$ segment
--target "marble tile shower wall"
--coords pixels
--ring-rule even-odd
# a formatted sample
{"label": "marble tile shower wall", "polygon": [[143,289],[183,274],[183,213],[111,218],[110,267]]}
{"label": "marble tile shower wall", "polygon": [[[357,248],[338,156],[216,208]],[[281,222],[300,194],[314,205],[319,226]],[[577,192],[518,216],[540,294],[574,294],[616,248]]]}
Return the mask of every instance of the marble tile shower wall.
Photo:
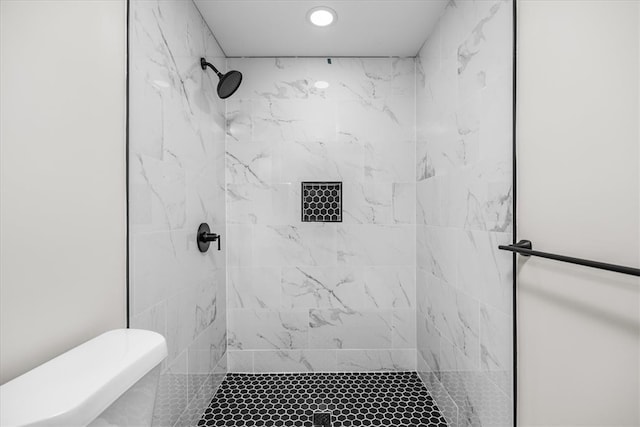
{"label": "marble tile shower wall", "polygon": [[195,425],[226,370],[226,322],[225,251],[198,252],[195,242],[195,233],[200,222],[209,222],[213,232],[225,234],[224,154],[225,103],[216,97],[217,77],[212,73],[204,73],[199,67],[199,58],[203,55],[223,69],[225,58],[193,3],[179,0],[131,0],[130,5],[130,139],[129,155],[131,327],[156,330],[167,338],[169,353],[164,365],[153,424],[158,426]]}
{"label": "marble tile shower wall", "polygon": [[503,0],[451,2],[417,59],[416,107],[417,115],[417,329],[418,370],[453,426],[512,426],[512,275],[511,256],[498,250],[496,246],[512,241],[512,196],[511,139],[512,123],[512,2]]}
{"label": "marble tile shower wall", "polygon": [[[238,92],[227,101],[226,171],[227,175],[228,263],[228,358],[230,372],[377,370],[413,370],[416,366],[415,325],[415,59],[319,59],[230,59],[227,67],[243,71],[244,81]],[[301,218],[301,181],[343,181],[343,223],[302,223]],[[325,90],[314,88],[315,81],[327,81],[330,86]]]}

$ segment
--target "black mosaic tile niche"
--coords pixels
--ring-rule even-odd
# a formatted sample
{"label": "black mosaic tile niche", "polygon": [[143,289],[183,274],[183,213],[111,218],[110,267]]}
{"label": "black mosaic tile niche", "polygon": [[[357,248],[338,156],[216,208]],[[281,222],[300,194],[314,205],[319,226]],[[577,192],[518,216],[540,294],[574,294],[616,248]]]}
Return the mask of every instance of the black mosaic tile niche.
{"label": "black mosaic tile niche", "polygon": [[340,373],[251,374],[228,374],[199,422],[197,426],[244,426],[248,427],[285,426],[314,427],[314,415],[320,413],[331,414],[331,427],[369,426],[430,427],[447,427],[446,421],[416,372],[382,372],[360,373]]}
{"label": "black mosaic tile niche", "polygon": [[342,182],[302,182],[302,189],[301,193],[302,205],[302,222],[342,222]]}

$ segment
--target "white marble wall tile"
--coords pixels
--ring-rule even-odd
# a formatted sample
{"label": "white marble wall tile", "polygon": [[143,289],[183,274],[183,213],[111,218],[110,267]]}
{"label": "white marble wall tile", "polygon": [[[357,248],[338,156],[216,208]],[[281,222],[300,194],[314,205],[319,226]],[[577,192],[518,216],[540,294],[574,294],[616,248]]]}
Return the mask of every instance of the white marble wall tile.
{"label": "white marble wall tile", "polygon": [[394,182],[411,182],[415,175],[415,143],[410,139],[405,142],[396,138],[392,138],[385,140],[368,140],[365,145],[365,178],[377,181]]}
{"label": "white marble wall tile", "polygon": [[361,304],[363,308],[394,308],[399,309],[415,307],[415,295],[416,291],[415,282],[415,271],[413,267],[406,267],[396,266],[392,267],[382,266],[367,266],[363,268],[363,275],[365,290],[360,295],[365,295],[366,297]]}
{"label": "white marble wall tile", "polygon": [[479,202],[477,197],[470,193],[469,185],[471,184],[470,171],[473,165],[461,169],[456,172],[441,176],[435,178],[436,182],[440,218],[439,222],[442,227],[462,228],[473,222],[479,223],[481,221],[474,221],[480,207],[480,214],[485,213],[481,208],[483,202]]}
{"label": "white marble wall tile", "polygon": [[427,117],[432,118],[440,118],[454,112],[457,106],[459,86],[457,69],[458,65],[455,58],[446,58],[442,57],[440,61],[440,67],[436,72],[433,78],[427,83],[433,101],[426,108]]}
{"label": "white marble wall tile", "polygon": [[416,200],[416,223],[437,226],[442,224],[442,208],[439,203],[440,195],[442,191],[441,178],[435,178],[427,180],[421,180],[416,183],[416,191],[417,195]]}
{"label": "white marble wall tile", "polygon": [[500,253],[496,246],[511,241],[512,220],[511,119],[512,23],[511,2],[499,0],[450,2],[434,31],[416,59],[416,146],[417,293],[417,348],[421,377],[436,394],[435,399],[441,407],[447,408],[447,401],[454,402],[446,418],[451,425],[505,425],[502,421],[511,419],[511,404],[505,392],[511,386],[511,368],[504,367],[511,359],[511,265],[511,256]]}
{"label": "white marble wall tile", "polygon": [[415,306],[419,313],[426,314],[429,305],[428,292],[428,281],[432,276],[430,273],[423,269],[421,265],[417,265],[416,268],[415,284],[416,288],[416,293]]}
{"label": "white marble wall tile", "polygon": [[[479,134],[481,130],[488,123],[482,118],[486,118],[484,108],[488,106],[484,101],[484,95],[487,91],[484,91],[459,102],[459,105],[455,113],[455,121],[456,139],[461,140],[465,143],[465,154],[464,159],[467,164],[475,162],[478,158]],[[509,109],[500,110],[501,115],[509,116]],[[508,132],[510,127],[508,119],[504,124]],[[509,153],[508,149],[501,154]]]}
{"label": "white marble wall tile", "polygon": [[163,152],[163,138],[164,100],[172,95],[174,90],[169,83],[169,71],[164,67],[156,65],[150,58],[132,56],[131,62],[130,81],[130,107],[132,111],[140,111],[144,110],[147,114],[140,114],[136,121],[130,123],[129,135],[132,142],[136,144],[136,153],[161,160]]}
{"label": "white marble wall tile", "polygon": [[[252,104],[251,99],[245,99],[233,97],[226,100],[226,139],[229,145],[238,142],[251,142],[253,138]],[[246,74],[243,74],[243,78],[246,82]]]}
{"label": "white marble wall tile", "polygon": [[399,95],[404,93],[407,89],[401,88],[398,94],[398,87],[403,85],[399,80],[396,85],[392,84],[404,73],[402,60],[396,62],[395,67],[393,62],[383,58],[337,58],[332,60],[332,70],[334,78],[338,83],[330,94],[335,99],[383,99],[393,95]]}
{"label": "white marble wall tile", "polygon": [[252,255],[254,264],[272,266],[276,265],[285,266],[328,266],[336,264],[336,229],[334,225],[328,224],[317,224],[308,223],[293,225],[256,225],[253,229]]}
{"label": "white marble wall tile", "polygon": [[375,182],[367,181],[351,182],[343,183],[343,222],[348,223],[371,224],[392,224],[393,204],[393,184],[389,182]]}
{"label": "white marble wall tile", "polygon": [[[458,291],[441,280],[427,273],[427,281],[426,290],[427,297],[420,309],[418,319],[425,323],[419,326],[424,328],[421,332],[426,333],[424,340],[428,340],[431,335],[439,335],[454,344],[470,363],[471,367],[475,369],[479,368],[480,347],[479,338],[480,332],[479,305],[478,301]],[[424,348],[420,337],[418,347]]]}
{"label": "white marble wall tile", "polygon": [[513,112],[512,85],[513,79],[511,74],[505,71],[505,74],[496,81],[488,83],[486,88],[482,91],[481,100],[482,105],[480,115],[480,121],[482,125],[479,131],[479,157],[482,159],[503,159],[510,160],[512,152],[512,116]]}
{"label": "white marble wall tile", "polygon": [[416,183],[394,183],[392,187],[392,210],[393,222],[399,224],[416,224]]}
{"label": "white marble wall tile", "polygon": [[511,313],[512,307],[513,280],[512,263],[512,256],[498,249],[498,245],[510,244],[512,238],[510,233],[499,233],[475,231],[458,232],[457,239],[458,251],[461,259],[465,259],[465,265],[458,265],[458,280],[457,285],[468,294],[483,302],[499,309],[506,313]]}
{"label": "white marble wall tile", "polygon": [[339,351],[337,355],[337,365],[339,371],[414,371],[416,368],[416,354],[414,349],[394,349],[392,350],[349,350]]}
{"label": "white marble wall tile", "polygon": [[347,183],[355,183],[362,179],[364,172],[364,148],[357,144],[333,143],[322,140],[300,141],[296,140],[282,142],[279,147],[282,154],[282,162],[280,166],[280,175],[283,182],[289,182],[297,184],[302,181],[326,181],[335,180]]}
{"label": "white marble wall tile", "polygon": [[282,305],[288,309],[299,308],[336,308],[349,310],[360,307],[364,281],[361,268],[343,267],[311,267],[297,266],[295,267],[287,267],[282,269]]}
{"label": "white marble wall tile", "polygon": [[234,350],[257,349],[296,349],[308,347],[309,315],[308,310],[277,311],[241,309],[230,309],[228,315],[228,324],[229,346]]}
{"label": "white marble wall tile", "polygon": [[172,266],[175,261],[175,255],[172,244],[170,233],[147,233],[133,237],[133,244],[131,270],[134,285],[131,292],[133,313],[134,315],[142,312],[166,299],[168,290],[172,282],[180,279],[179,274]]}
{"label": "white marble wall tile", "polygon": [[446,123],[445,118],[452,113],[441,108],[436,101],[435,96],[437,93],[431,89],[432,83],[428,81],[424,83],[425,87],[416,95],[416,113],[419,120],[416,121],[416,141],[419,143],[429,142],[437,136],[451,134],[451,130],[443,127],[443,123]]}
{"label": "white marble wall tile", "polygon": [[174,155],[168,154],[161,159],[157,159],[134,153],[130,160],[130,172],[136,182],[144,185],[134,190],[136,199],[148,201],[151,205],[145,208],[150,210],[149,223],[144,225],[150,225],[152,230],[175,229],[184,227],[186,219],[186,184],[185,171],[179,159]]}
{"label": "white marble wall tile", "polygon": [[271,217],[270,211],[272,210],[271,191],[269,187],[261,187],[251,184],[235,184],[227,183],[227,210],[229,214],[230,223],[248,224],[263,223],[267,222]]}
{"label": "white marble wall tile", "polygon": [[188,347],[188,369],[189,375],[196,376],[204,378],[213,372],[217,365],[221,363],[226,352],[226,327],[222,328],[219,322],[212,322],[209,326],[200,333]]}
{"label": "white marble wall tile", "polygon": [[336,105],[337,127],[338,131],[337,140],[341,142],[358,142],[363,143],[377,141],[412,141],[415,135],[414,124],[414,117],[413,98],[397,96],[383,99],[346,99],[338,101]]}
{"label": "white marble wall tile", "polygon": [[[454,310],[443,312],[442,319],[450,325],[453,325],[453,341],[458,348],[467,358],[472,363],[474,368],[477,369],[479,365],[480,349],[479,338],[480,332],[479,305],[478,301],[457,290],[449,289],[453,296],[453,304]],[[449,316],[454,316],[452,320]]]}
{"label": "white marble wall tile", "polygon": [[226,244],[227,254],[227,264],[229,267],[248,266],[252,266],[253,264],[252,246],[253,242],[253,225],[243,225],[227,224],[227,238],[222,240]]}
{"label": "white marble wall tile", "polygon": [[266,187],[258,186],[251,184],[227,184],[227,212],[230,223],[251,224],[288,224],[297,222],[300,218],[299,195],[300,191],[297,185],[284,183],[282,184],[272,184]]}
{"label": "white marble wall tile", "polygon": [[490,374],[489,378],[507,395],[511,396],[513,391],[512,384],[513,361],[512,354],[513,345],[512,322],[512,317],[505,314],[488,306],[484,305],[481,307],[480,328],[480,338],[481,352],[480,359],[482,370]]}
{"label": "white marble wall tile", "polygon": [[313,141],[318,140],[330,142],[336,141],[336,116],[337,112],[335,103],[322,99],[270,99],[260,98],[251,100],[253,134],[252,141],[257,142],[280,141]]}
{"label": "white marble wall tile", "polygon": [[278,155],[277,144],[273,143],[265,142],[257,144],[228,144],[226,154],[227,160],[226,164],[227,176],[227,182],[231,184],[252,184],[266,189],[270,183],[277,182],[277,167],[274,168],[274,164],[278,165],[276,157]]}
{"label": "white marble wall tile", "polygon": [[[165,1],[161,2],[149,1],[137,1],[133,11],[133,22],[135,26],[131,36],[133,47],[139,52],[152,53],[158,49],[164,49],[180,54],[192,56],[205,52],[205,44],[208,39],[206,34],[210,32],[207,27],[204,27],[197,11],[192,8],[182,6],[180,1]],[[155,27],[149,23],[158,23]]]}
{"label": "white marble wall tile", "polygon": [[131,290],[132,302],[132,314],[140,313],[149,307],[158,303],[174,293],[181,291],[185,280],[197,280],[208,277],[213,277],[215,270],[224,266],[224,255],[218,253],[196,254],[195,232],[180,231],[174,232],[136,233],[133,237],[132,265],[131,272],[133,285]]}
{"label": "white marble wall tile", "polygon": [[[414,238],[415,206],[413,181],[415,174],[415,63],[413,59],[326,59],[230,59],[227,67],[241,70],[244,75],[243,85],[227,105],[227,197],[229,225],[228,263],[236,270],[230,272],[230,304],[235,307],[256,307],[264,319],[304,310],[313,315],[306,325],[309,330],[304,346],[298,340],[294,346],[265,344],[264,336],[275,342],[274,331],[282,332],[282,322],[269,320],[258,322],[242,320],[238,309],[229,314],[229,345],[235,350],[253,352],[252,370],[307,370],[304,360],[311,361],[307,347],[321,351],[341,352],[338,340],[346,342],[346,348],[391,348],[393,336],[399,346],[405,347],[415,333],[408,320],[415,301],[415,247]],[[334,180],[343,182],[343,224],[300,224],[300,181]],[[281,289],[271,292],[262,288],[245,302],[252,286],[248,281],[257,267],[281,271]],[[320,329],[315,321],[331,319],[331,310],[339,310],[356,329],[368,332],[367,321],[382,325],[382,338],[353,333],[349,328],[325,325]],[[317,80],[329,81],[330,87],[321,91],[313,86]],[[394,324],[391,308],[400,310]],[[241,289],[232,289],[235,280]]]}
{"label": "white marble wall tile", "polygon": [[[152,197],[156,197],[151,192],[147,182],[143,175],[139,173],[130,173],[129,182],[130,183],[129,196],[128,194],[130,206],[129,211],[129,217],[131,224],[134,224],[144,226],[151,228],[153,223],[152,203]],[[134,167],[130,161],[130,168]]]}
{"label": "white marble wall tile", "polygon": [[410,226],[366,225],[345,224],[337,227],[337,254],[338,262],[342,264],[359,265],[413,265],[415,255],[414,228]]}
{"label": "white marble wall tile", "polygon": [[392,335],[392,310],[362,311],[350,311],[342,309],[311,309],[309,313],[309,348],[327,349],[390,348]]}
{"label": "white marble wall tile", "polygon": [[227,271],[228,303],[228,307],[232,309],[236,308],[255,309],[278,309],[283,307],[281,280],[281,269],[278,267],[246,267],[240,268],[229,267]]}
{"label": "white marble wall tile", "polygon": [[456,310],[455,293],[454,289],[435,276],[431,276],[428,281],[427,288],[428,298],[426,302],[426,314],[427,326],[433,326],[437,331],[439,335],[453,342],[458,326],[458,321],[455,315]]}
{"label": "white marble wall tile", "polygon": [[[453,173],[459,168],[473,163],[478,159],[479,143],[479,129],[471,127],[474,123],[465,123],[465,120],[473,120],[466,116],[467,112],[462,108],[457,112],[444,116],[439,123],[433,125],[434,135],[428,135],[426,141],[418,142],[418,173],[419,179],[427,179],[433,176],[438,176]],[[472,107],[468,109],[474,111]]]}
{"label": "white marble wall tile", "polygon": [[512,228],[512,184],[510,175],[511,171],[510,162],[502,161],[485,161],[463,168],[459,173],[446,176],[440,181],[439,200],[441,212],[441,222],[444,226],[477,230],[510,232]]}
{"label": "white marble wall tile", "polygon": [[478,15],[479,3],[485,3],[492,0],[480,0],[476,1],[467,1],[457,2],[449,6],[452,13],[445,13],[441,18],[440,25],[442,49],[441,53],[443,58],[455,58],[457,54],[458,46],[466,39],[478,22]]}
{"label": "white marble wall tile", "polygon": [[231,350],[227,352],[228,368],[229,372],[240,373],[250,373],[254,372],[253,365],[253,358],[254,352],[250,351],[233,351]]}
{"label": "white marble wall tile", "polygon": [[191,229],[195,223],[196,227],[203,218],[213,227],[217,226],[223,227],[226,220],[226,205],[225,200],[224,171],[220,169],[219,165],[224,163],[224,145],[220,144],[212,144],[212,154],[204,159],[204,164],[191,167],[187,169],[186,178],[187,187],[186,198],[186,211],[189,213],[185,222],[187,229]]}
{"label": "white marble wall tile", "polygon": [[418,228],[417,239],[417,258],[420,264],[420,267],[430,272],[435,276],[452,285],[457,284],[458,264],[458,247],[456,241],[458,234],[457,230],[448,228],[427,226]]}
{"label": "white marble wall tile", "polygon": [[279,350],[275,351],[254,351],[254,372],[258,373],[281,372],[328,372],[337,370],[337,351],[333,350]]}
{"label": "white marble wall tile", "polygon": [[469,229],[510,232],[512,228],[512,190],[511,167],[510,161],[495,159],[497,160],[484,160],[466,169],[463,176],[455,182],[451,189],[453,195],[447,223],[452,226],[464,227]]}
{"label": "white marble wall tile", "polygon": [[440,348],[441,336],[434,326],[429,326],[431,322],[428,317],[423,315],[422,313],[417,313],[417,350],[422,359],[424,359],[431,368],[432,371],[437,374],[441,371],[440,352]]}
{"label": "white marble wall tile", "polygon": [[493,2],[483,2],[488,8],[482,8],[476,18],[476,24],[467,37],[458,47],[457,56],[457,66],[460,83],[461,91],[466,92],[476,91],[483,88],[485,82],[494,80],[503,75],[504,69],[510,69],[512,58],[512,37],[506,36],[512,32],[512,19],[511,2],[502,0]]}
{"label": "white marble wall tile", "polygon": [[414,302],[415,287],[413,267],[292,267],[283,269],[283,303],[286,307],[295,308],[325,308],[356,309],[411,308]]}
{"label": "white marble wall tile", "polygon": [[[161,379],[161,389],[168,393],[180,393],[166,398],[174,404],[158,409],[154,415],[156,425],[174,425],[178,419],[187,420],[201,415],[201,402],[209,399],[200,393],[224,354],[226,346],[225,254],[227,239],[225,232],[225,103],[216,96],[217,76],[201,71],[198,60],[203,56],[224,70],[224,55],[192,2],[179,1],[133,0],[130,5],[130,89],[129,176],[131,252],[130,256],[131,306],[132,326],[157,330],[161,328],[169,347],[168,367]],[[201,254],[196,247],[195,234],[200,222],[208,222],[214,232],[223,234],[223,250]]]}
{"label": "white marble wall tile", "polygon": [[397,348],[416,349],[416,309],[394,309],[392,312],[392,347]]}
{"label": "white marble wall tile", "polygon": [[407,96],[412,99],[415,98],[416,92],[415,88],[416,82],[416,62],[414,58],[394,58],[391,64],[391,71],[392,77],[390,81],[388,96]]}
{"label": "white marble wall tile", "polygon": [[416,180],[419,182],[426,180],[435,176],[436,175],[435,170],[431,156],[429,154],[429,149],[431,148],[425,140],[421,140],[416,142]]}
{"label": "white marble wall tile", "polygon": [[214,281],[202,280],[191,283],[184,279],[183,284],[184,290],[171,296],[167,301],[167,332],[166,337],[168,342],[169,352],[167,359],[170,363],[183,349],[188,347],[200,333],[212,325],[215,321],[222,322],[225,316],[226,298],[224,294],[218,295],[218,286],[213,286]]}
{"label": "white marble wall tile", "polygon": [[[307,99],[315,94],[310,76],[311,72],[309,63],[314,60],[302,58],[253,58],[249,59],[241,58],[231,58],[227,60],[227,68],[242,70],[244,78],[243,83],[234,96],[241,99],[260,98],[272,100],[285,99]],[[321,65],[322,61],[315,61],[315,66]]]}
{"label": "white marble wall tile", "polygon": [[442,335],[440,342],[440,352],[441,372],[452,372],[456,373],[463,372],[479,372],[473,360],[469,360],[458,347]]}
{"label": "white marble wall tile", "polygon": [[[418,167],[425,179],[434,176],[440,176],[453,173],[458,168],[470,164],[473,158],[477,156],[477,140],[473,141],[476,145],[473,145],[468,141],[457,136],[452,130],[451,134],[429,140],[425,143],[420,143],[421,156],[419,159]],[[446,119],[453,123],[455,121],[455,117],[450,116]]]}

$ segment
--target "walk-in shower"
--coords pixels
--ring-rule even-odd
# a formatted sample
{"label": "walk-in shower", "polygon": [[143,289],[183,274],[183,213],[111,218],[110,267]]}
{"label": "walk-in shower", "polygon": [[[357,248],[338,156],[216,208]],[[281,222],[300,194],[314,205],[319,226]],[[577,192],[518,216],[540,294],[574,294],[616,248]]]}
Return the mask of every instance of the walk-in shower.
{"label": "walk-in shower", "polygon": [[[382,1],[328,2],[338,18],[324,28],[309,24],[307,16],[314,2],[131,0],[129,189],[131,326],[160,332],[167,337],[169,352],[161,377],[154,425],[262,426],[273,425],[320,426],[509,426],[513,423],[512,256],[497,247],[512,242],[512,134],[513,10],[511,1]],[[215,250],[201,251],[204,242],[216,238]],[[216,96],[208,67],[219,77]],[[168,82],[169,87],[157,87],[156,80]]]}

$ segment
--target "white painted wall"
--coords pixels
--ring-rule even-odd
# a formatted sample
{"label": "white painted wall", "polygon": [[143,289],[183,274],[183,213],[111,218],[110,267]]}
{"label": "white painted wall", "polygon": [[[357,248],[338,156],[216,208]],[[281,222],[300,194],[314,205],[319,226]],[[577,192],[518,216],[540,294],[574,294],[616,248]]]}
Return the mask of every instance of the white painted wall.
{"label": "white painted wall", "polygon": [[[518,237],[532,240],[536,249],[631,266],[640,265],[639,96],[639,56],[640,1],[539,1],[519,0],[518,59]],[[518,270],[519,304],[519,425],[640,426],[640,279],[541,259],[520,258]]]}
{"label": "white painted wall", "polygon": [[0,337],[1,383],[6,381],[106,330],[125,326],[125,216],[125,96],[126,8],[124,0],[84,1],[2,1],[1,6],[1,180]]}

